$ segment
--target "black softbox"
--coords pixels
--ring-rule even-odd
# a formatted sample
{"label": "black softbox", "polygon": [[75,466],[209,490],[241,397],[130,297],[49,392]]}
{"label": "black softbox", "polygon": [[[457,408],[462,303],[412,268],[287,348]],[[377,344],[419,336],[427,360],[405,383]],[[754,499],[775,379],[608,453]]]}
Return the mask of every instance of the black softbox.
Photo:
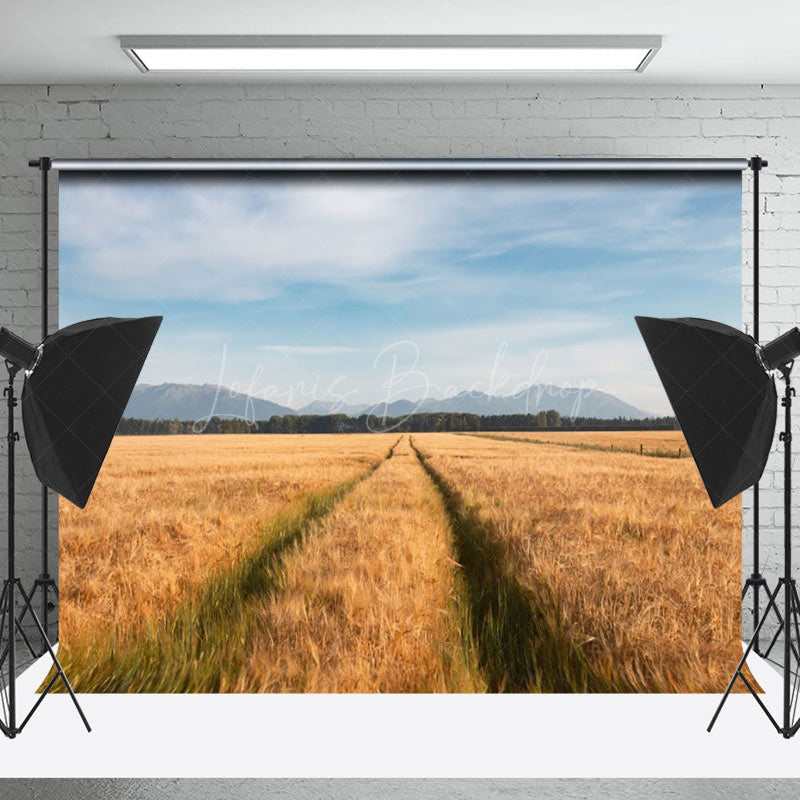
{"label": "black softbox", "polygon": [[637,316],[636,321],[692,454],[713,506],[717,508],[758,481],[764,469],[773,439],[777,407],[777,401],[773,378],[759,359],[755,339],[723,323],[694,318],[663,319]]}
{"label": "black softbox", "polygon": [[23,420],[26,439],[36,473],[40,481],[81,508],[85,506],[125,408],[161,322],[161,317],[126,319],[109,317],[84,321],[62,329],[43,340],[38,360],[27,375],[22,395]]}

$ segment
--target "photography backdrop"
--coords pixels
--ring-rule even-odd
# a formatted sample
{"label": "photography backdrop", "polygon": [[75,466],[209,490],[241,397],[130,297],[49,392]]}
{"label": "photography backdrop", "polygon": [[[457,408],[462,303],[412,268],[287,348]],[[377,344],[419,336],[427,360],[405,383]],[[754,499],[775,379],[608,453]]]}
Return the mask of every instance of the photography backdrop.
{"label": "photography backdrop", "polygon": [[[587,172],[375,171],[264,172],[260,173],[65,172],[60,175],[60,324],[98,315],[164,314],[165,324],[127,412],[124,433],[176,433],[211,430],[228,420],[226,431],[284,433],[475,429],[505,431],[504,415],[528,417],[516,426],[614,428],[623,417],[636,426],[664,426],[670,409],[633,324],[633,314],[710,317],[736,325],[741,318],[740,171]],[[136,525],[137,502],[122,508],[122,530]],[[154,419],[180,420],[185,425],[157,426]]]}

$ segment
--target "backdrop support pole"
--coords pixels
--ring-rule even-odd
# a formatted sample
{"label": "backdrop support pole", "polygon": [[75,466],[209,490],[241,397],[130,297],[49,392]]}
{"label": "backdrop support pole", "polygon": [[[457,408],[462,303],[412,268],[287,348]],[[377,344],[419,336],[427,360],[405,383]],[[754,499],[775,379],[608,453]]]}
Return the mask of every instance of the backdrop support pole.
{"label": "backdrop support pole", "polygon": [[7,737],[14,738],[17,732],[16,717],[16,649],[15,645],[17,621],[16,611],[15,532],[15,445],[18,435],[14,429],[14,410],[16,403],[14,392],[14,380],[18,369],[6,361],[8,372],[8,384],[4,392],[6,397],[7,413],[7,519],[8,573],[4,586],[3,598],[6,604],[3,610],[3,620],[8,632],[8,641],[2,658],[8,661],[8,686],[3,682],[3,688],[7,694],[7,718],[2,730]]}
{"label": "backdrop support pole", "polygon": [[[761,587],[768,591],[767,583],[760,571],[760,513],[759,482],[753,485],[753,558],[751,575],[746,579],[742,592],[742,600],[745,599],[748,589],[753,588],[753,629],[756,633],[753,644],[755,654],[762,655],[759,642],[760,592]],[[761,168],[768,166],[768,162],[759,156],[754,156],[748,162],[748,166],[753,172],[753,327],[752,337],[758,342],[759,334],[760,278],[759,274],[760,264],[759,250],[760,246],[760,189],[759,180]]]}
{"label": "backdrop support pole", "polygon": [[794,583],[792,577],[791,544],[791,412],[793,390],[790,383],[791,363],[783,371],[785,390],[783,401],[785,412],[784,432],[782,437],[784,445],[784,606],[783,633],[784,637],[783,680],[783,737],[789,739],[792,735],[792,717],[791,654],[792,620],[794,608]]}
{"label": "backdrop support pole", "polygon": [[[29,162],[29,166],[40,170],[41,178],[41,341],[45,339],[49,333],[49,242],[48,207],[49,174],[51,167],[51,158],[43,157]],[[32,598],[37,591],[41,591],[41,622],[45,633],[49,638],[49,614],[51,606],[50,591],[58,599],[58,586],[49,571],[49,495],[47,487],[42,484],[41,491],[41,567],[39,576],[34,582],[31,592]],[[46,642],[43,637],[40,656],[47,651]]]}

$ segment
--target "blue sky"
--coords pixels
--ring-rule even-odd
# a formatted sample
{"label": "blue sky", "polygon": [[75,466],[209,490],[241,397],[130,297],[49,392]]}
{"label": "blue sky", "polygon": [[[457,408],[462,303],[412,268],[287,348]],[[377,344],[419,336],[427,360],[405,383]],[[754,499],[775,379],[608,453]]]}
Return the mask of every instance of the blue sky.
{"label": "blue sky", "polygon": [[541,176],[415,178],[411,176],[148,176],[135,178],[63,174],[60,183],[60,324],[91,317],[162,314],[165,320],[141,377],[141,382],[218,383],[297,408],[316,398],[356,403],[451,394],[464,389],[507,395],[532,382],[603,389],[644,410],[668,414],[669,406],[636,329],[633,315],[702,316],[741,326],[741,176],[711,177],[695,173],[649,177],[602,174],[588,177]]}

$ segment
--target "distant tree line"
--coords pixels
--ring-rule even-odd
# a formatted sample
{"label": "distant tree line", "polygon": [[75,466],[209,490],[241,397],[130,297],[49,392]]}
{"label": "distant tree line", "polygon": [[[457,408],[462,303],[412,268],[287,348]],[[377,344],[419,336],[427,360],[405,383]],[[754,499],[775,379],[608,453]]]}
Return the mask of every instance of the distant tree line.
{"label": "distant tree line", "polygon": [[606,419],[590,417],[563,418],[555,409],[534,414],[482,415],[468,413],[448,412],[412,414],[404,417],[382,417],[364,414],[358,417],[350,417],[345,414],[272,416],[269,420],[250,422],[245,420],[214,417],[207,421],[153,420],[123,418],[116,433],[123,435],[167,435],[201,433],[254,433],[273,434],[360,433],[390,431],[410,432],[485,431],[522,431],[579,429],[584,430],[677,430],[675,417],[660,417],[637,420],[625,418]]}
{"label": "distant tree line", "polygon": [[170,420],[162,419],[148,420],[132,418],[122,418],[117,429],[117,435],[169,435],[199,433],[248,433],[253,432],[253,425],[242,419],[234,419],[213,417],[209,420],[195,421],[182,421],[175,419]]}

